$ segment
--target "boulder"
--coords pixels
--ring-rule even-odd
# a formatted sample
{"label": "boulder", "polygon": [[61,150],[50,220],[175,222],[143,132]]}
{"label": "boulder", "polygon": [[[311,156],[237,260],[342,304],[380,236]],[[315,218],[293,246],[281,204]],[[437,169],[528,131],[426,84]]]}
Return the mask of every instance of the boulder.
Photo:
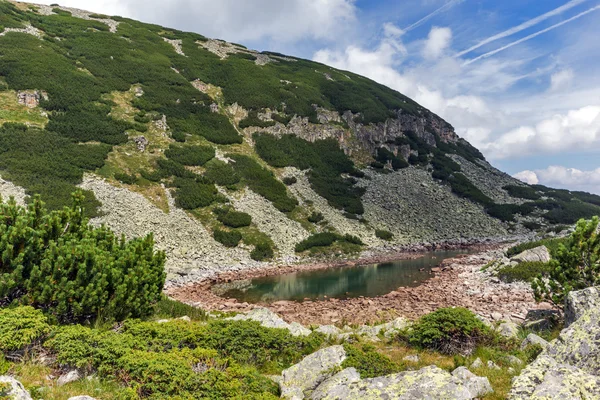
{"label": "boulder", "polygon": [[[314,392],[319,393],[319,400],[356,399],[366,400],[395,399],[411,400],[432,399],[464,400],[477,398],[487,393],[490,388],[489,382],[479,381],[466,374],[458,374],[461,376],[455,376],[435,366],[430,366],[417,371],[408,371],[386,376],[355,381],[350,380],[336,384],[328,385],[326,393],[319,388]],[[488,378],[480,378],[486,381]]]}
{"label": "boulder", "polygon": [[523,349],[531,345],[538,345],[542,347],[544,349],[549,345],[547,341],[537,335],[533,334],[529,334],[523,341],[521,344],[520,348]]}
{"label": "boulder", "polygon": [[81,376],[77,370],[72,370],[67,373],[60,376],[57,382],[57,386],[62,386],[79,380],[80,378],[81,380]]}
{"label": "boulder", "polygon": [[551,261],[551,256],[546,246],[540,246],[532,249],[526,250],[519,254],[512,257],[510,261],[514,261],[518,263],[527,262],[543,262],[545,263]]}
{"label": "boulder", "polygon": [[410,325],[410,321],[404,318],[400,317],[394,320],[387,323],[382,324],[374,326],[363,325],[356,330],[356,334],[367,338],[371,340],[376,341],[380,339],[378,337],[382,332],[387,339],[392,338],[403,329]]}
{"label": "boulder", "polygon": [[[0,376],[0,397],[5,398],[12,400],[32,400],[30,395],[20,382],[13,378],[8,376]],[[7,389],[4,388],[7,387]]]}
{"label": "boulder", "polygon": [[340,335],[342,334],[342,330],[333,325],[323,325],[325,326],[320,326],[314,331],[316,332],[324,334],[326,336],[336,338]]}
{"label": "boulder", "polygon": [[245,314],[240,314],[228,319],[231,320],[251,320],[259,322],[264,327],[271,328],[288,329],[293,336],[307,336],[311,334],[311,331],[298,323],[293,323],[289,324],[276,314],[267,308],[262,308],[258,307]]}
{"label": "boulder", "polygon": [[463,366],[456,369],[452,372],[452,375],[460,379],[465,385],[471,394],[475,397],[481,397],[493,392],[491,385],[487,377],[481,377],[477,376]]}
{"label": "boulder", "polygon": [[579,291],[570,292],[565,301],[564,314],[565,326],[568,327],[583,315],[589,308],[600,308],[600,287],[592,287]]}
{"label": "boulder", "polygon": [[479,368],[483,367],[483,363],[481,359],[479,358],[478,358],[471,364],[471,368]]}
{"label": "boulder", "polygon": [[[558,339],[547,345],[545,349],[532,364],[528,365],[514,381],[509,397],[511,400],[532,399],[540,398],[547,399],[600,399],[600,307],[590,307],[573,323],[567,328],[562,331]],[[572,298],[584,298],[586,294],[574,292]]]}
{"label": "boulder", "polygon": [[523,361],[517,357],[512,355],[508,355],[506,358],[506,360],[509,364],[514,365],[522,365],[523,363]]}
{"label": "boulder", "polygon": [[282,398],[291,399],[303,399],[318,387],[319,385],[332,376],[332,371],[340,367],[343,362],[346,358],[346,353],[343,347],[338,345],[322,349],[306,357],[299,363],[287,369],[282,372],[282,380],[280,384]]}
{"label": "boulder", "polygon": [[417,355],[409,355],[404,357],[403,360],[406,361],[414,363],[418,363],[420,360],[419,356]]}
{"label": "boulder", "polygon": [[310,399],[313,400],[320,400],[325,398],[329,392],[337,386],[344,385],[361,381],[360,375],[355,368],[347,368],[329,378],[319,385],[315,391],[311,394]]}
{"label": "boulder", "polygon": [[494,362],[490,360],[487,363],[488,370],[489,369],[500,370],[501,368]]}
{"label": "boulder", "polygon": [[509,339],[513,338],[517,338],[519,333],[519,327],[516,323],[509,321],[507,322],[503,322],[497,327],[496,331],[502,336]]}

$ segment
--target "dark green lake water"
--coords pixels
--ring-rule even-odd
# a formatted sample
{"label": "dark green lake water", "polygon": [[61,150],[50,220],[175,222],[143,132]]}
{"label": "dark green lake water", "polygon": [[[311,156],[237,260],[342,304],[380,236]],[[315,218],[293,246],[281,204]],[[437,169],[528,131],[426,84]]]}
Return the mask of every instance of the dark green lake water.
{"label": "dark green lake water", "polygon": [[285,300],[321,299],[325,297],[342,299],[358,297],[374,297],[384,295],[401,287],[415,287],[430,277],[430,270],[441,263],[445,259],[454,257],[460,254],[468,254],[468,251],[438,251],[426,253],[421,258],[363,266],[336,268],[323,270],[300,272],[290,274],[258,278],[246,281],[240,281],[215,287],[219,294],[228,298],[234,298],[242,302],[256,303],[261,302],[271,302]]}

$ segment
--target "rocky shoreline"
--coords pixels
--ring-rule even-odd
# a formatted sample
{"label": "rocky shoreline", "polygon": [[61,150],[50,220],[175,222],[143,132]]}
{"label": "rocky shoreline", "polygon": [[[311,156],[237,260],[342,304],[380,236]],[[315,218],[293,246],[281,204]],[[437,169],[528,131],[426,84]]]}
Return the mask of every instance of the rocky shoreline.
{"label": "rocky shoreline", "polygon": [[376,255],[355,261],[342,261],[335,263],[319,263],[248,270],[236,272],[226,272],[193,284],[168,288],[167,294],[177,300],[208,310],[246,312],[258,307],[265,307],[280,315],[288,322],[298,322],[305,325],[346,324],[363,324],[391,320],[400,316],[413,319],[443,307],[461,306],[469,309],[490,321],[508,321],[523,322],[531,310],[552,309],[549,304],[536,302],[530,287],[523,283],[503,283],[483,268],[489,263],[502,258],[508,244],[478,244],[477,249],[481,251],[473,255],[462,255],[445,261],[433,270],[432,277],[417,287],[402,287],[383,296],[368,298],[309,300],[301,302],[285,301],[251,304],[221,297],[211,289],[217,284],[302,271],[338,267],[370,264],[394,260],[414,258],[419,256],[416,250]]}

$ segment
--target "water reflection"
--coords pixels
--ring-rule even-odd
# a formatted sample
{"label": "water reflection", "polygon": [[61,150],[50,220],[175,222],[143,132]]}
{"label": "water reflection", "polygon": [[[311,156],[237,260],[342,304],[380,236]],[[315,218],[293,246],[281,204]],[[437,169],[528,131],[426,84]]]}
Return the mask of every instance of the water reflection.
{"label": "water reflection", "polygon": [[301,272],[277,276],[258,278],[239,286],[231,288],[222,287],[219,294],[242,301],[253,303],[286,300],[320,299],[325,297],[342,299],[362,296],[373,297],[386,294],[400,287],[416,286],[430,277],[430,270],[447,258],[466,253],[465,251],[441,251],[426,253],[423,257],[412,260],[404,260],[367,266],[337,268],[325,270]]}

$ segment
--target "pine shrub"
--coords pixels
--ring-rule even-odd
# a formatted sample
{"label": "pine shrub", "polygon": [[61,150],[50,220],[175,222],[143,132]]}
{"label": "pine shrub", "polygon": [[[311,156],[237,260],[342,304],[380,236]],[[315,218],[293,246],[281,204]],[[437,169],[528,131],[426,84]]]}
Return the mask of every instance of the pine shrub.
{"label": "pine shrub", "polygon": [[382,230],[380,229],[375,231],[375,234],[377,238],[388,241],[392,240],[394,236],[392,233],[386,230]]}
{"label": "pine shrub", "polygon": [[308,217],[308,221],[316,224],[324,220],[324,215],[320,212],[314,212]]}
{"label": "pine shrub", "polygon": [[21,350],[37,342],[45,336],[50,330],[47,319],[42,312],[31,307],[20,307],[14,308],[0,309],[0,353],[10,351],[16,351]]}
{"label": "pine shrub", "polygon": [[118,237],[106,227],[95,228],[88,224],[82,205],[83,195],[77,192],[73,197],[73,207],[57,211],[48,212],[38,197],[26,208],[17,205],[12,201],[0,204],[0,248],[4,257],[0,266],[0,306],[17,303],[45,310],[62,322],[92,320],[100,317],[106,320],[120,320],[130,317],[142,317],[150,314],[154,303],[159,300],[165,279],[164,267],[165,257],[164,252],[155,252],[153,236],[128,241]]}
{"label": "pine shrub", "polygon": [[233,228],[238,228],[250,226],[252,222],[252,218],[249,214],[242,212],[238,212],[230,208],[217,208],[212,211],[216,214],[218,220],[226,226]]}
{"label": "pine shrub", "polygon": [[442,308],[421,318],[407,334],[409,343],[413,345],[441,352],[445,354],[470,354],[475,347],[490,340],[492,336],[490,329],[469,310],[464,308]]}
{"label": "pine shrub", "polygon": [[262,242],[257,244],[250,254],[251,258],[256,261],[263,261],[274,258],[274,252],[272,246],[268,243]]}
{"label": "pine shrub", "polygon": [[239,243],[242,239],[242,234],[236,231],[229,231],[220,229],[216,229],[213,233],[213,236],[215,240],[227,247],[233,248],[238,246]]}

